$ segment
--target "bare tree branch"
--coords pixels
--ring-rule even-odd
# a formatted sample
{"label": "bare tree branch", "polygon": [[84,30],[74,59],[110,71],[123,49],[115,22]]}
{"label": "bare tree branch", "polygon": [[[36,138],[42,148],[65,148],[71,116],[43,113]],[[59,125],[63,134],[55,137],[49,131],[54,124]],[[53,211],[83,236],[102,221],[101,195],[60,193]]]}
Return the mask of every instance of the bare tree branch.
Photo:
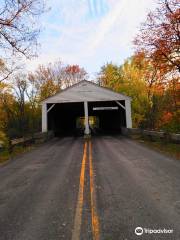
{"label": "bare tree branch", "polygon": [[36,51],[37,41],[38,35],[40,31],[40,27],[38,23],[39,18],[45,10],[44,0],[23,0],[19,1],[11,0],[2,0],[2,4],[0,7],[0,49],[11,49],[14,54],[19,54],[29,58],[35,55]]}

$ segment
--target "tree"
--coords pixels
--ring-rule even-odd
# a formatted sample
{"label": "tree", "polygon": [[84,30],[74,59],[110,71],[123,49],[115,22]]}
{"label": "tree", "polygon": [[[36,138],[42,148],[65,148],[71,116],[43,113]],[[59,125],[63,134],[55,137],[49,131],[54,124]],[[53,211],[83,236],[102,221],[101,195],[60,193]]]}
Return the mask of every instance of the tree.
{"label": "tree", "polygon": [[176,71],[180,72],[180,28],[179,30],[180,22],[180,4],[179,0],[164,0],[159,2],[159,7],[154,11],[149,13],[146,22],[142,24],[140,32],[135,39],[134,43],[138,52],[145,52],[147,57],[152,59],[156,64],[160,71],[160,69],[167,73]]}
{"label": "tree", "polygon": [[169,81],[166,76],[162,72],[155,63],[155,62],[148,58],[146,56],[144,52],[136,54],[127,60],[120,66],[115,65],[111,63],[106,65],[102,67],[100,72],[98,78],[100,85],[111,88],[116,91],[122,93],[132,97],[132,109],[133,127],[139,127],[153,129],[161,129],[164,125],[163,121],[166,119],[166,123],[169,124],[172,119],[174,125],[173,129],[177,129],[175,124],[177,124],[178,114],[177,110],[178,100],[178,79],[174,77],[173,81]]}
{"label": "tree", "polygon": [[15,98],[12,93],[12,88],[9,84],[1,83],[0,84],[0,131],[4,133],[9,137],[13,137],[15,131],[14,131],[16,119],[15,106]]}
{"label": "tree", "polygon": [[21,74],[23,75],[18,74],[20,75],[15,76],[14,87],[15,94],[17,102],[17,106],[19,122],[19,128],[22,136],[26,135],[25,134],[26,124],[25,105],[25,97],[27,89],[27,84],[26,80],[25,75]]}
{"label": "tree", "polygon": [[37,86],[36,80],[32,74],[29,74],[26,78],[27,88],[26,88],[27,104],[26,104],[28,109],[27,110],[29,117],[29,125],[28,127],[29,131],[32,135],[39,130],[39,127],[41,119],[41,109],[39,103],[39,94]]}
{"label": "tree", "polygon": [[98,75],[98,82],[100,86],[105,86],[109,87],[113,89],[115,89],[117,88],[117,84],[120,83],[120,77],[119,68],[118,66],[113,64],[114,63],[107,63],[106,65],[102,66],[100,73]]}
{"label": "tree", "polygon": [[1,75],[0,79],[0,83],[4,81],[11,75],[14,70],[14,68],[11,69],[7,68],[7,67],[2,59],[0,59],[0,77]]}
{"label": "tree", "polygon": [[63,77],[62,82],[63,87],[69,87],[81,81],[82,80],[87,79],[87,72],[83,69],[85,68],[82,68],[78,65],[68,65],[66,66],[65,66],[62,72]]}
{"label": "tree", "polygon": [[39,101],[45,100],[44,99],[53,95],[59,91],[61,87],[61,81],[59,75],[60,75],[60,71],[56,71],[53,64],[48,64],[47,66],[41,65],[38,67],[34,73],[30,73],[28,77],[29,81],[31,81],[31,86],[33,83],[33,87],[38,93],[38,95]]}
{"label": "tree", "polygon": [[77,65],[63,65],[63,63],[59,61],[60,62],[50,63],[47,65],[40,65],[34,73],[29,73],[29,78],[34,79],[34,85],[37,89],[39,93],[39,100],[42,101],[42,100],[55,94],[59,91],[76,83],[87,78],[87,74],[85,70]]}
{"label": "tree", "polygon": [[0,48],[6,50],[12,50],[13,54],[17,53],[24,56],[29,57],[34,56],[35,53],[34,48],[37,44],[37,38],[40,30],[37,21],[39,17],[44,11],[44,4],[42,0],[2,0],[0,7]]}
{"label": "tree", "polygon": [[10,139],[24,136],[28,135],[32,135],[36,132],[40,131],[40,122],[41,110],[39,104],[38,97],[38,93],[36,88],[32,79],[29,80],[27,76],[21,73],[17,74],[19,75],[14,76],[14,80],[12,85],[5,83],[0,83],[0,132],[4,132]]}
{"label": "tree", "polygon": [[178,125],[179,113],[178,109],[179,101],[179,84],[180,62],[180,4],[179,0],[164,0],[159,2],[159,6],[154,11],[149,13],[146,22],[142,24],[140,32],[135,39],[134,43],[137,51],[136,56],[142,56],[143,52],[143,61],[139,61],[143,63],[145,72],[148,92],[149,106],[146,113],[145,120],[143,123],[143,127],[158,128],[163,128],[169,131],[179,131]]}
{"label": "tree", "polygon": [[179,122],[180,116],[180,111],[178,107],[180,104],[180,100],[179,95],[180,89],[179,80],[176,76],[172,81],[168,82],[168,84],[166,87],[164,99],[164,104],[161,119],[160,118],[162,129],[164,129],[165,131],[174,132],[180,132],[180,126]]}
{"label": "tree", "polygon": [[[108,87],[118,92],[123,93],[133,98],[132,105],[132,113],[133,123],[134,127],[138,127],[140,123],[144,118],[145,114],[145,107],[148,103],[147,98],[147,91],[142,68],[138,67],[137,66],[133,57],[130,59],[126,60],[124,64],[120,66],[113,65],[112,63],[106,65],[102,67],[99,76],[99,82],[100,82],[102,86]],[[144,106],[143,108],[141,107]]]}

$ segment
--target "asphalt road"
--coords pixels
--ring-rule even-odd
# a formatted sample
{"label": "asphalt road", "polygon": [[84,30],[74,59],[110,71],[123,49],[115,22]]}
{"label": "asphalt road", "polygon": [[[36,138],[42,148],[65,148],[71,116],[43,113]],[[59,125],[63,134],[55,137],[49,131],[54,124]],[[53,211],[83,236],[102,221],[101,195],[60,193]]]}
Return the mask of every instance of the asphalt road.
{"label": "asphalt road", "polygon": [[[90,141],[86,141],[82,138],[69,137],[61,139],[54,139],[0,167],[0,240],[92,240],[112,240],[161,239],[180,240],[180,162],[166,157],[135,142],[121,137],[103,136],[105,137],[93,137]],[[138,237],[135,233],[135,227],[141,227],[144,233]],[[160,230],[164,231],[168,229],[169,233],[146,233],[145,231]]]}

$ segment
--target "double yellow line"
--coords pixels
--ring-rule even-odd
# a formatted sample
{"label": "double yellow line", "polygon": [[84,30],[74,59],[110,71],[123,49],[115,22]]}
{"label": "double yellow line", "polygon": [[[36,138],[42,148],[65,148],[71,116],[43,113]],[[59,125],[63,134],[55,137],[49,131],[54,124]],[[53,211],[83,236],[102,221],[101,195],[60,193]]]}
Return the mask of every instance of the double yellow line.
{"label": "double yellow line", "polygon": [[83,207],[84,195],[85,175],[85,170],[87,159],[87,151],[89,145],[89,166],[90,186],[90,192],[91,212],[91,218],[92,230],[93,240],[98,240],[100,239],[99,220],[97,212],[96,201],[96,195],[94,187],[94,176],[93,172],[92,153],[92,142],[90,141],[84,143],[84,149],[82,163],[81,167],[80,180],[78,198],[75,215],[73,232],[72,233],[72,240],[79,240],[80,238],[81,227],[82,221],[82,215]]}

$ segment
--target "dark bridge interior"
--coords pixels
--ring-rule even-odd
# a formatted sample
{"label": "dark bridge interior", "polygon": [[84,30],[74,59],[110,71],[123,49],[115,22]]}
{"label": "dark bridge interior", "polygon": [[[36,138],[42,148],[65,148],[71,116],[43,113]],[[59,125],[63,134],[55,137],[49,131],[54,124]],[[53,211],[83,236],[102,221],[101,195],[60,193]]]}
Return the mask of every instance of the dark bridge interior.
{"label": "dark bridge interior", "polygon": [[[54,130],[55,136],[68,135],[83,135],[84,131],[84,120],[83,122],[84,114],[84,102],[78,103],[63,103],[57,104],[52,108],[48,114],[48,130]],[[122,107],[118,106],[116,102],[112,101],[108,101],[106,102],[88,102],[88,110],[90,118],[90,128],[92,134],[98,134],[121,133],[121,127],[126,125],[125,116],[125,111]],[[99,107],[115,107],[119,109],[113,110],[105,110],[99,109]],[[124,105],[124,101],[121,101],[121,104]],[[48,109],[51,105],[53,104],[48,104]],[[96,123],[91,125],[91,121]],[[97,110],[92,108],[98,108]],[[81,119],[81,121],[78,120]]]}

